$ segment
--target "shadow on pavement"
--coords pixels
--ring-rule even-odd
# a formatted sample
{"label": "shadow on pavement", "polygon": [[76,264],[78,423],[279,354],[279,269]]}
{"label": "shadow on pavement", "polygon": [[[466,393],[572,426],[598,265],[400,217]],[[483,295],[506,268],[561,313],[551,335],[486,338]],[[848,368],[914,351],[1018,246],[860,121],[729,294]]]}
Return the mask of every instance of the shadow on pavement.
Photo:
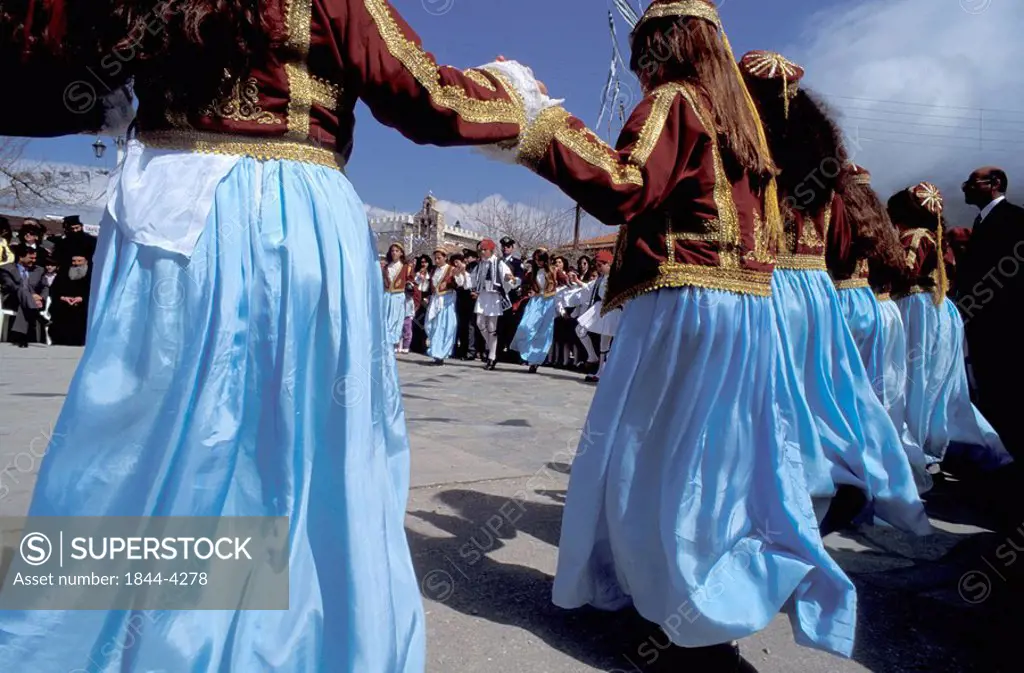
{"label": "shadow on pavement", "polygon": [[[431,524],[452,537],[436,538],[408,529],[414,561],[425,597],[471,616],[527,630],[551,646],[585,664],[608,672],[647,673],[687,670],[660,630],[631,610],[610,614],[590,609],[563,610],[551,604],[551,576],[534,568],[496,561],[490,556],[521,534],[554,548],[558,543],[562,505],[528,501],[517,503],[509,498],[455,488],[435,496],[457,515],[413,510],[409,515]],[[1009,654],[1006,630],[991,627],[1005,607],[956,599],[957,573],[933,574],[949,557],[934,563],[878,572],[849,572],[858,589],[858,637],[853,659],[875,673],[1002,673]],[[864,569],[866,563],[854,551],[833,551],[841,565]],[[952,579],[954,599],[927,590]],[[440,592],[433,582],[441,573],[449,580]],[[565,491],[546,491],[542,494],[557,502]],[[976,562],[977,556],[958,547],[959,553]]]}

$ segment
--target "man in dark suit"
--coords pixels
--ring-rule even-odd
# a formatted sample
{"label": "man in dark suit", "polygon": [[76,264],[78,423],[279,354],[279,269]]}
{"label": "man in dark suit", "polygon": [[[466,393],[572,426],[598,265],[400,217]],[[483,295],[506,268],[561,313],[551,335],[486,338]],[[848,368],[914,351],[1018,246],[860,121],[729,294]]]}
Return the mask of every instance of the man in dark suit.
{"label": "man in dark suit", "polygon": [[[463,360],[470,360],[475,358],[477,353],[483,352],[483,338],[477,327],[474,313],[475,305],[475,300],[472,296],[472,288],[456,288],[456,304],[457,324],[456,343],[454,357]],[[467,272],[472,279],[478,263],[478,251],[467,248],[462,251]]]}
{"label": "man in dark suit", "polygon": [[[499,319],[498,330],[498,357],[508,362],[518,363],[522,360],[515,351],[509,350],[522,317],[523,307],[507,309]],[[517,279],[522,281],[524,274],[522,260],[514,255],[516,245],[516,241],[507,236],[501,239],[502,259]],[[509,298],[514,307],[518,304],[523,292],[521,285],[510,292]]]}
{"label": "man in dark suit", "polygon": [[1020,391],[1024,381],[1024,355],[1020,355],[1019,342],[1024,333],[1024,209],[1010,203],[1005,198],[1008,182],[1006,173],[999,168],[987,167],[975,170],[963,185],[966,203],[980,209],[958,273],[958,305],[964,317],[969,354],[977,387],[979,408],[999,434],[1007,449],[1018,462],[1024,462],[1024,434],[1020,416]]}
{"label": "man in dark suit", "polygon": [[13,247],[15,262],[0,266],[0,299],[4,309],[15,311],[15,316],[9,331],[9,340],[20,347],[27,348],[29,342],[39,340],[39,312],[44,306],[49,290],[44,279],[45,269],[36,266],[36,250],[20,243]]}

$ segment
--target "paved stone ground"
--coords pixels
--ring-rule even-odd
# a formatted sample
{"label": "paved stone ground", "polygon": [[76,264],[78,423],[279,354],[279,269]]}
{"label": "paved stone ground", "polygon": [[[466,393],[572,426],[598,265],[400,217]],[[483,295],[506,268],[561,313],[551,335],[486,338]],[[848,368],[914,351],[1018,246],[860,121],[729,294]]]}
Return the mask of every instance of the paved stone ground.
{"label": "paved stone ground", "polygon": [[[651,627],[627,613],[611,615],[584,610],[568,612],[552,606],[549,595],[570,462],[593,390],[576,376],[548,369],[532,377],[523,368],[503,365],[498,373],[485,373],[478,363],[453,363],[438,369],[417,355],[403,356],[400,366],[412,444],[413,488],[409,502],[407,529],[426,602],[430,673],[568,673],[596,671],[637,673],[683,670]],[[928,498],[937,534],[912,540],[889,529],[871,527],[827,539],[829,548],[859,586],[858,644],[852,660],[843,660],[796,646],[787,620],[778,617],[766,630],[740,643],[745,656],[763,673],[948,672],[991,673],[1020,667],[1001,664],[1011,658],[1005,640],[1010,592],[991,550],[994,534],[988,533],[980,516],[967,507],[955,481],[945,481]],[[24,515],[38,466],[80,353],[78,349],[36,348],[21,350],[0,343],[0,517]]]}

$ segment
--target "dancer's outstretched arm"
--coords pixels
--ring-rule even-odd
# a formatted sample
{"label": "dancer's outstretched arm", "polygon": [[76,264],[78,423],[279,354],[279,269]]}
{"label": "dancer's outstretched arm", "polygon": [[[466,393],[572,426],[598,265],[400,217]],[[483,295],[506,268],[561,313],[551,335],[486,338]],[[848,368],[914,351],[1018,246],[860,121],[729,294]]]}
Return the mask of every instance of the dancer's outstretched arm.
{"label": "dancer's outstretched arm", "polygon": [[422,49],[420,38],[387,0],[325,0],[339,47],[341,64],[355,80],[359,95],[379,121],[398,130],[416,143],[446,145],[500,144],[514,148],[530,121],[549,103],[528,69],[523,66],[493,63],[483,67],[464,71],[437,63],[432,55]]}
{"label": "dancer's outstretched arm", "polygon": [[650,92],[633,111],[625,125],[614,150],[579,120],[557,105],[544,109],[526,130],[517,149],[516,159],[559,187],[591,214],[608,225],[628,224],[636,214],[658,209],[680,183],[693,180],[692,196],[696,200],[707,199],[709,212],[714,212],[713,189],[720,166],[697,95],[686,85],[671,82]]}

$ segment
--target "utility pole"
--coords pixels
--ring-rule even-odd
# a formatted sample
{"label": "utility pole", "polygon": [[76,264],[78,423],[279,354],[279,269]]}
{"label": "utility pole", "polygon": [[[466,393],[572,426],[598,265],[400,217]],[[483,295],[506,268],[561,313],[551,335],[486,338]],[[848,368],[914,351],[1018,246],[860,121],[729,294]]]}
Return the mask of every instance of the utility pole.
{"label": "utility pole", "polygon": [[579,237],[582,212],[581,207],[578,203],[575,208],[574,240],[573,246],[574,250],[577,250],[579,245]]}

